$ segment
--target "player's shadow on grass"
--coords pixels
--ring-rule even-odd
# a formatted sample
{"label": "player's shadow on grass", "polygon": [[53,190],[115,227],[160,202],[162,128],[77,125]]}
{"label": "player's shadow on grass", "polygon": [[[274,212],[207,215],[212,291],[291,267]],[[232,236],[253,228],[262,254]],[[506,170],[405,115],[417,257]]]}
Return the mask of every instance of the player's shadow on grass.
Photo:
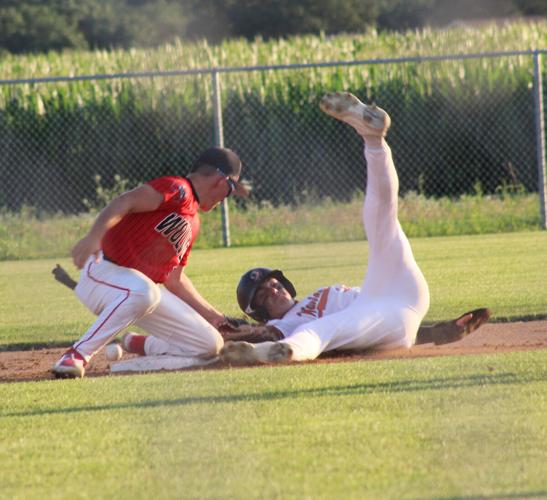
{"label": "player's shadow on grass", "polygon": [[247,393],[232,395],[206,396],[192,396],[169,400],[165,399],[100,405],[79,406],[62,408],[43,408],[27,411],[8,412],[0,413],[0,418],[72,413],[130,409],[182,406],[205,404],[232,403],[245,403],[259,401],[272,401],[291,398],[337,396],[365,396],[375,394],[398,393],[454,389],[481,386],[521,384],[544,380],[539,377],[529,377],[523,378],[509,372],[495,374],[473,375],[465,377],[455,377],[437,378],[425,380],[408,380],[357,384],[305,389],[272,391],[264,393]]}

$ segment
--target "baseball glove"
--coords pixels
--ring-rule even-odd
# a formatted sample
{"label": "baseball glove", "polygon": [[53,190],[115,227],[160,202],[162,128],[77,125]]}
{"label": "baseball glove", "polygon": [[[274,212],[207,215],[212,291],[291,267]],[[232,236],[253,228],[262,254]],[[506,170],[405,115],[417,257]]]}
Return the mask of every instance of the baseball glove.
{"label": "baseball glove", "polygon": [[245,341],[251,343],[258,343],[268,341],[276,341],[282,339],[283,337],[282,333],[276,328],[272,326],[253,324],[242,318],[238,318],[226,317],[226,321],[218,329],[225,341]]}
{"label": "baseball glove", "polygon": [[438,323],[433,326],[433,342],[437,345],[441,345],[458,341],[475,331],[488,321],[491,315],[490,309],[486,308],[480,308],[465,313],[454,320],[447,322]]}

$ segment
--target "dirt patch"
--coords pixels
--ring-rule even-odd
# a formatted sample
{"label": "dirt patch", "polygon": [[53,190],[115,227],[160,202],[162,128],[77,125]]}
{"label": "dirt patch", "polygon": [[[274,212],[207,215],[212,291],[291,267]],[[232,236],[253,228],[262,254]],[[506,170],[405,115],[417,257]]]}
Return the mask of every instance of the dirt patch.
{"label": "dirt patch", "polygon": [[[312,363],[352,362],[362,360],[401,359],[438,356],[494,353],[540,349],[547,349],[547,321],[537,321],[506,323],[493,323],[485,325],[461,341],[441,346],[430,344],[415,346],[411,350],[368,351],[352,353],[328,353]],[[12,382],[49,380],[54,378],[49,370],[65,349],[61,348],[0,352],[0,382]],[[87,369],[86,376],[101,376],[110,375],[109,364],[101,351],[92,360]],[[224,369],[226,365],[218,363],[201,369]]]}

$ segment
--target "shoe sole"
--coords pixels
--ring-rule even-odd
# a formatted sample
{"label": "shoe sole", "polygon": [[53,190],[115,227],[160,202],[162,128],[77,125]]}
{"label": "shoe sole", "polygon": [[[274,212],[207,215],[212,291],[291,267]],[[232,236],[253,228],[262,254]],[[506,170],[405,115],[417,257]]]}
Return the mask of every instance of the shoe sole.
{"label": "shoe sole", "polygon": [[233,365],[246,365],[283,362],[291,360],[292,354],[292,350],[289,345],[284,343],[272,342],[267,342],[260,344],[253,344],[245,342],[228,341],[221,350],[219,356],[221,361]]}
{"label": "shoe sole", "polygon": [[319,106],[322,111],[331,116],[350,125],[361,135],[377,136],[384,137],[391,123],[389,116],[384,110],[375,106],[370,106],[363,103],[355,96],[350,93],[335,92],[326,94],[320,101]]}
{"label": "shoe sole", "polygon": [[55,377],[55,378],[60,379],[83,378],[83,377],[85,373],[85,369],[80,371],[81,370],[77,370],[67,369],[66,370],[58,368],[55,368],[51,370],[51,371]]}

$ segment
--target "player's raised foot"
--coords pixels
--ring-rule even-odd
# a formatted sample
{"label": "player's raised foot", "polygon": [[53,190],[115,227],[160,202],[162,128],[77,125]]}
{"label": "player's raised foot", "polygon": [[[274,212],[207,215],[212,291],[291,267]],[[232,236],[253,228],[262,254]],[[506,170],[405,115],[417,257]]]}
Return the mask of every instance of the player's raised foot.
{"label": "player's raised foot", "polygon": [[224,345],[220,352],[220,360],[231,365],[248,365],[266,363],[272,363],[288,361],[292,360],[292,349],[288,344],[277,342],[265,342],[256,344],[252,344],[247,342],[243,342],[227,341]]}
{"label": "player's raised foot", "polygon": [[68,349],[63,355],[55,364],[52,368],[52,372],[56,378],[82,378],[85,373],[85,367],[86,363],[83,357],[78,352],[73,349]]}
{"label": "player's raised foot", "polygon": [[458,341],[475,331],[488,321],[491,315],[490,309],[486,308],[480,308],[465,313],[453,320],[448,322],[438,324],[434,326],[434,331],[433,340],[436,345],[441,345]]}
{"label": "player's raised foot", "polygon": [[361,102],[357,97],[350,93],[344,92],[338,92],[334,93],[329,93],[322,97],[319,106],[322,111],[331,116],[350,125],[362,136],[372,136],[381,137],[385,136],[391,124],[391,120],[386,111],[374,105],[367,105]]}
{"label": "player's raised foot", "polygon": [[127,332],[122,336],[120,344],[123,350],[128,353],[135,354],[142,356],[146,355],[144,347],[147,336],[132,332]]}

